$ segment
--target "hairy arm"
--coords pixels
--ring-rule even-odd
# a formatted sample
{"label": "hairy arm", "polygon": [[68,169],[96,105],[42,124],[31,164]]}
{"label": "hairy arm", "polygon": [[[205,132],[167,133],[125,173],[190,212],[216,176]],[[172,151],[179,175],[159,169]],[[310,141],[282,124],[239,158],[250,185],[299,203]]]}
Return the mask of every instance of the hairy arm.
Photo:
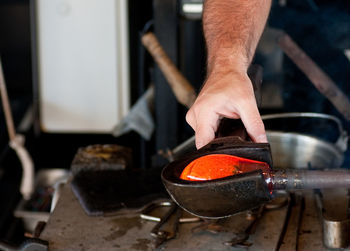
{"label": "hairy arm", "polygon": [[206,0],[204,5],[203,22],[204,33],[207,45],[208,53],[208,69],[210,73],[214,66],[220,67],[224,67],[226,63],[235,64],[235,68],[238,67],[241,71],[246,71],[252,59],[258,42],[265,25],[271,5],[271,0]]}
{"label": "hairy arm", "polygon": [[241,118],[251,138],[256,142],[266,142],[266,136],[264,126],[261,120],[259,112],[257,108],[252,85],[247,74],[247,69],[251,62],[258,42],[265,25],[270,10],[271,0],[206,0],[204,4],[203,21],[204,36],[206,40],[208,57],[207,74],[207,79],[196,101],[189,111],[186,117],[187,121],[196,132],[196,144],[198,149],[203,146],[213,139],[221,118],[225,117],[237,119]]}

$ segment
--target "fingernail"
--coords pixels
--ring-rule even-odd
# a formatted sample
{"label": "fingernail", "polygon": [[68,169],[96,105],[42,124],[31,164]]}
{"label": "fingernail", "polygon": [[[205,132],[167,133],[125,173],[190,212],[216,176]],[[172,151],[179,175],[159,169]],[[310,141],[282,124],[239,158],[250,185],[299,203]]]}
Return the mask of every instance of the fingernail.
{"label": "fingernail", "polygon": [[260,135],[255,139],[257,139],[257,143],[268,143],[268,141],[266,135],[264,134],[265,135]]}

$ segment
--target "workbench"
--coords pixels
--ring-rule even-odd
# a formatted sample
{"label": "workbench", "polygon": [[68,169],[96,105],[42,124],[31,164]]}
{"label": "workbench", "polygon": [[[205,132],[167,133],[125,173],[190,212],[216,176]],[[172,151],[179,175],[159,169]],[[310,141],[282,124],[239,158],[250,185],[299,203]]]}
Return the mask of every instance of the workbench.
{"label": "workbench", "polygon": [[[154,238],[150,236],[150,232],[156,223],[144,220],[139,217],[139,213],[132,212],[128,214],[118,216],[100,217],[91,217],[86,214],[73,194],[69,183],[63,187],[59,201],[46,226],[40,236],[40,238],[49,242],[49,250],[55,251],[60,250],[142,250],[154,250]],[[275,250],[279,244],[281,250],[297,250],[316,250],[320,251],[325,250],[322,243],[322,232],[316,209],[312,192],[304,192],[305,204],[305,209],[302,216],[302,222],[298,231],[291,229],[286,231],[285,237],[283,243],[278,243],[280,238],[288,211],[285,207],[264,212],[256,227],[255,233],[249,237],[248,241],[252,244],[248,249],[251,250]],[[232,239],[233,233],[229,232],[211,233],[207,231],[193,232],[192,229],[200,223],[183,223],[179,225],[178,233],[176,238],[165,243],[157,249],[174,250],[199,250],[203,251],[210,250],[247,250],[247,248],[238,248],[224,245],[224,243]]]}

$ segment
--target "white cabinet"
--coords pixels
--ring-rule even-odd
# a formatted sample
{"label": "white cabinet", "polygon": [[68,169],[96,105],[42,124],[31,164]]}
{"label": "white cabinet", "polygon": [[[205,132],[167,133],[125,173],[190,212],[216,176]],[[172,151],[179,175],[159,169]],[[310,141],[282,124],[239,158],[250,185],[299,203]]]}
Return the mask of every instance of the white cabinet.
{"label": "white cabinet", "polygon": [[37,0],[35,5],[36,19],[36,43],[40,118],[42,130],[46,132],[93,133],[109,133],[129,110],[129,64],[127,0]]}

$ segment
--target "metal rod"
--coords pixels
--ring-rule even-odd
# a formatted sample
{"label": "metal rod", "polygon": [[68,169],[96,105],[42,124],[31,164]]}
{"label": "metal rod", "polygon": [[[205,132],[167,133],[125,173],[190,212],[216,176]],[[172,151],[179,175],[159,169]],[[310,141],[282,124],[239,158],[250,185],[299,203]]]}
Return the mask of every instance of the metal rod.
{"label": "metal rod", "polygon": [[283,51],[297,66],[308,78],[312,83],[336,108],[349,122],[350,119],[350,102],[347,96],[343,92],[329,76],[307,55],[295,42],[287,33],[283,33],[278,37],[277,42],[279,46]]}
{"label": "metal rod", "polygon": [[303,170],[286,170],[284,171],[278,171],[273,174],[273,185],[274,189],[278,190],[282,190],[307,189],[313,189],[320,188],[318,189],[329,188],[350,187],[350,172],[337,170],[333,171]]}
{"label": "metal rod", "polygon": [[151,236],[156,237],[157,237],[162,234],[160,231],[160,229],[164,223],[168,221],[168,220],[171,216],[176,210],[178,206],[174,203],[170,206],[170,208],[165,215],[161,217],[160,221],[154,227],[151,231]]}

